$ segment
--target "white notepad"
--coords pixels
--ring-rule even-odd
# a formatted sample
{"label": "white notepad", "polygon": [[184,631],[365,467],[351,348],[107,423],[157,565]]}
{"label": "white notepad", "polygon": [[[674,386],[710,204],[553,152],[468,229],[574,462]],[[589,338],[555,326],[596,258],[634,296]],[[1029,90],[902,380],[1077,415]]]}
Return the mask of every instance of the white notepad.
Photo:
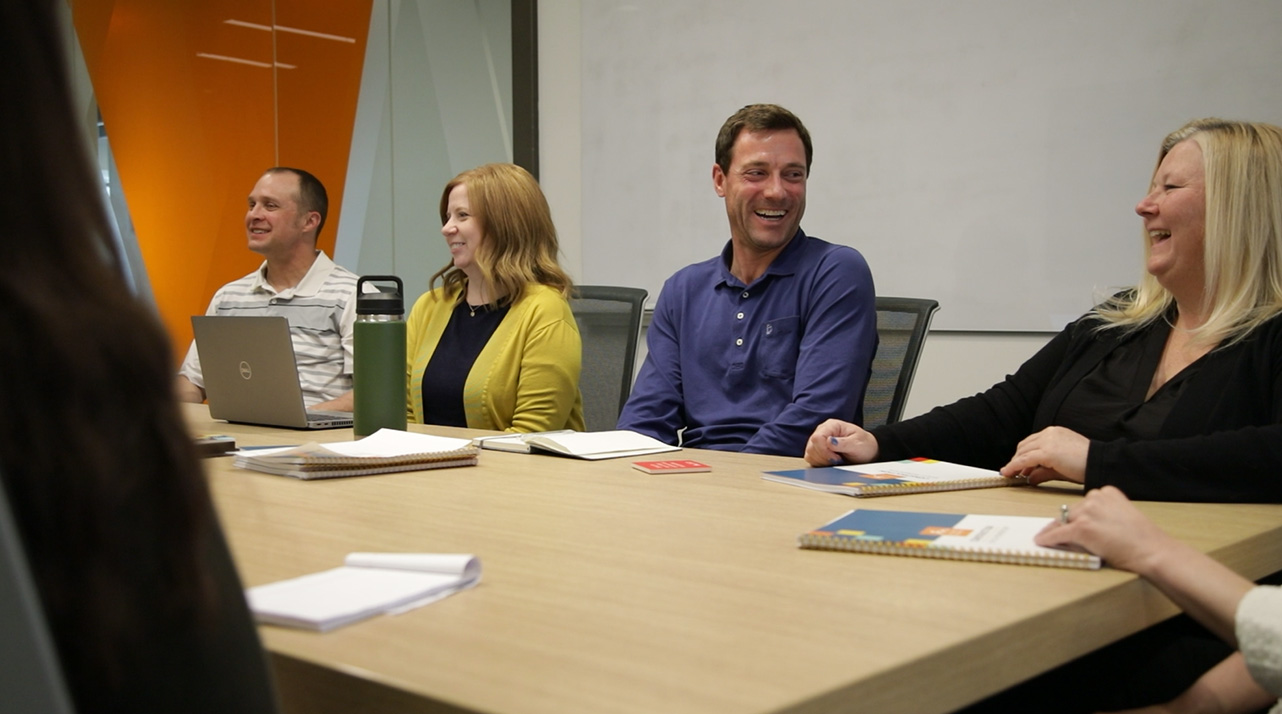
{"label": "white notepad", "polygon": [[247,589],[247,600],[256,620],[263,623],[326,631],[381,614],[398,614],[430,603],[477,584],[481,574],[480,561],[470,554],[353,553],[346,557],[345,566]]}

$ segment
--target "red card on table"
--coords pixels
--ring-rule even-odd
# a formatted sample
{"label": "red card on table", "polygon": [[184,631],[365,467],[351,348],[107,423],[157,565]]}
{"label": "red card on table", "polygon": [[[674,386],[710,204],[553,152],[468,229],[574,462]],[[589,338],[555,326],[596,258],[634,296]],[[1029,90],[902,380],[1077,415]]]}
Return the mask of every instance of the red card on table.
{"label": "red card on table", "polygon": [[660,461],[650,461],[634,462],[632,467],[641,471],[652,474],[669,473],[667,474],[701,472],[711,472],[711,466],[694,460],[662,460]]}

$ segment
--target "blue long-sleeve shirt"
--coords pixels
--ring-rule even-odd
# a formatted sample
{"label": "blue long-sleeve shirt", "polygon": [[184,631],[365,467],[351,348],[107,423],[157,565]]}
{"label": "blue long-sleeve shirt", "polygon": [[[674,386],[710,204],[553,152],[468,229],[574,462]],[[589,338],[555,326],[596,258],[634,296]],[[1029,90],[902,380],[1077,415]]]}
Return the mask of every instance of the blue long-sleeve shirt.
{"label": "blue long-sleeve shirt", "polygon": [[730,273],[731,247],[729,241],[720,256],[684,268],[668,279],[661,291],[647,336],[648,353],[617,427],[634,430],[677,445],[680,431],[683,446],[800,456],[811,433],[820,422],[831,417],[861,423],[863,396],[877,344],[874,284],[869,267],[859,251],[807,236],[800,230],[760,278],[746,286]]}

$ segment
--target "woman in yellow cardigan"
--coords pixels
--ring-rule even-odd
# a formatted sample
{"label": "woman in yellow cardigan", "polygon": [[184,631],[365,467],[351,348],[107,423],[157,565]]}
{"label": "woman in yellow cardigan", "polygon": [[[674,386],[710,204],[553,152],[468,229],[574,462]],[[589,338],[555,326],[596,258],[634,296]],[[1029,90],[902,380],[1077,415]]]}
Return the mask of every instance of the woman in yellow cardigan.
{"label": "woman in yellow cardigan", "polygon": [[547,202],[533,176],[512,164],[488,164],[459,174],[445,186],[440,202],[442,233],[450,248],[452,262],[432,277],[431,286],[443,282],[417,300],[407,321],[407,415],[412,422],[520,432],[585,428],[579,384],[582,342],[567,299],[572,282],[557,261],[558,241]]}

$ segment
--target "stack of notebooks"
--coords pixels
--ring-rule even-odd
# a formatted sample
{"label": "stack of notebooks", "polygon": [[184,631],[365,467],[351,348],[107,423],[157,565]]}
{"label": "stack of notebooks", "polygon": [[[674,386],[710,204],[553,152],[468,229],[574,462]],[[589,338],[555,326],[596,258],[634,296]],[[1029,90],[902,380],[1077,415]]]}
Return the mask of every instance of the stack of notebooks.
{"label": "stack of notebooks", "polygon": [[478,449],[467,439],[443,437],[382,428],[364,439],[321,444],[311,443],[300,446],[237,453],[234,464],[239,467],[302,479],[316,479],[477,465]]}
{"label": "stack of notebooks", "polygon": [[[1038,546],[1033,539],[1053,518],[1045,517],[1011,516],[855,509],[798,537],[801,548],[933,558],[1088,569],[1098,569],[1102,562],[1097,556],[1073,550]],[[916,458],[899,461],[767,472],[762,475],[767,480],[828,492],[864,498],[926,492],[1027,485],[1024,479],[1005,477],[995,471],[924,458]]]}

